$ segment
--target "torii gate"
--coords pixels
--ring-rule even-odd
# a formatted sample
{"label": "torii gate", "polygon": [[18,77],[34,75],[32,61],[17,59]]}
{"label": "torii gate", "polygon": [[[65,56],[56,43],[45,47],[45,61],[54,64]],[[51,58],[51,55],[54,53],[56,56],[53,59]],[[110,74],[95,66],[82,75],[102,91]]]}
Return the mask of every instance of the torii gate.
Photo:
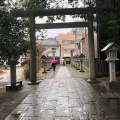
{"label": "torii gate", "polygon": [[[93,10],[95,14],[95,12],[94,8],[92,8],[92,12],[90,11],[91,9],[87,8],[69,8],[65,9],[57,9],[41,10],[42,9],[33,10],[27,11],[29,12],[22,10],[14,10],[12,14],[16,17],[29,17],[30,25],[30,40],[31,44],[30,49],[30,82],[29,84],[34,85],[40,83],[37,81],[36,70],[36,42],[35,33],[35,29],[47,29],[64,28],[81,27],[88,27],[88,39],[89,57],[89,67],[90,79],[87,81],[92,82],[97,82],[96,78],[95,69],[95,62],[94,57],[95,59],[94,46],[94,42],[93,25],[93,20],[91,19],[93,16]],[[89,19],[88,22],[78,22],[62,23],[58,23],[40,24],[35,24],[35,17],[39,16],[43,16],[60,15],[74,15],[77,14],[87,14],[89,15]]]}

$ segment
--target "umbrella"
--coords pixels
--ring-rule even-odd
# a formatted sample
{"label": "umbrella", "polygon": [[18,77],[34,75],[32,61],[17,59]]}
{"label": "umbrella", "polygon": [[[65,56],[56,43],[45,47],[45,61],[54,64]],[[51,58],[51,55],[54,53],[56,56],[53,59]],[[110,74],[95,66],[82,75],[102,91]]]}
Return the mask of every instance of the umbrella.
{"label": "umbrella", "polygon": [[53,59],[49,62],[53,63],[57,63],[57,60]]}

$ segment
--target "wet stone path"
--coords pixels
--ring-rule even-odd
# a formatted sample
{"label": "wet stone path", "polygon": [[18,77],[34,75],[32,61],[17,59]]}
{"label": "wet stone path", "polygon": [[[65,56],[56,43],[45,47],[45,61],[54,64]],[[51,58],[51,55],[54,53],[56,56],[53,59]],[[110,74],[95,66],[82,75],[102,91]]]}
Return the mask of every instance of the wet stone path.
{"label": "wet stone path", "polygon": [[38,87],[31,91],[31,93],[17,106],[5,120],[120,120],[120,117],[116,107],[116,102],[113,101],[113,104],[111,104],[103,97],[102,97],[101,93],[97,92],[92,86],[83,79],[82,78],[78,78],[72,77],[72,75],[65,66],[61,66],[58,71],[53,78],[43,80],[38,86]]}

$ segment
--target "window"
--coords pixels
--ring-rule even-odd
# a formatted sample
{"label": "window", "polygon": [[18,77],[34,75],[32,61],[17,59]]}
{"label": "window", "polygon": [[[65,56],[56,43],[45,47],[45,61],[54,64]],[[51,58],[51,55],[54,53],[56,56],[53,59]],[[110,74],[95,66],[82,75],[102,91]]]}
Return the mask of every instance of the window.
{"label": "window", "polygon": [[62,44],[74,44],[74,40],[64,40],[63,39]]}
{"label": "window", "polygon": [[64,49],[64,56],[70,56],[71,50],[69,49]]}

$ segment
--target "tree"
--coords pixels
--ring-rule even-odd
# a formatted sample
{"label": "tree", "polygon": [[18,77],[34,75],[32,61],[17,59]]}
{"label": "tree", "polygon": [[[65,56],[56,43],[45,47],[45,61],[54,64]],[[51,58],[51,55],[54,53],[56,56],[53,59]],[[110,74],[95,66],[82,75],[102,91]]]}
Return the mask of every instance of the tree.
{"label": "tree", "polygon": [[[14,3],[14,9],[16,10],[17,9],[21,9],[27,12],[30,12],[31,10],[42,9],[40,10],[45,9],[49,9],[54,8],[55,9],[62,8],[62,6],[58,5],[63,1],[59,0],[60,1],[56,0],[23,0],[25,1],[21,1]],[[48,19],[46,21],[47,23],[51,23],[56,20],[63,20],[64,21],[65,20],[65,16],[57,15],[59,16],[47,16]],[[51,6],[51,3],[55,5]],[[40,18],[43,18],[43,16],[40,16]]]}
{"label": "tree", "polygon": [[[97,23],[97,27],[94,27],[94,29],[98,34],[99,38],[98,36],[99,42],[100,50],[110,42],[116,42],[119,46],[120,44],[120,4],[119,0],[76,0],[76,3],[74,0],[70,0],[68,1],[72,4],[75,3],[73,4],[78,4],[79,1],[82,1],[85,7],[89,7],[89,9],[93,10],[90,8],[95,7],[96,9],[96,17],[94,17],[94,21],[98,22]],[[88,20],[88,16],[86,15],[79,15],[76,17],[82,17],[86,19],[84,20]],[[105,54],[105,57],[103,57],[104,55],[103,54],[105,53],[101,53],[102,59],[105,59],[106,56]],[[75,17],[77,16],[72,16]]]}
{"label": "tree", "polygon": [[[110,42],[114,42],[118,44],[119,46],[120,44],[120,18],[119,20],[120,16],[120,4],[119,0],[103,0],[99,1],[97,0],[97,8],[101,8],[101,7],[104,9],[99,9],[98,13],[98,17],[97,18],[98,24],[99,36],[100,50]],[[105,59],[106,57],[106,55],[102,52],[100,53],[101,59]],[[120,54],[118,54],[118,57],[120,57]]]}
{"label": "tree", "polygon": [[46,46],[41,43],[40,43],[38,44],[37,45],[37,51],[38,57],[41,57],[43,52],[46,50]]}
{"label": "tree", "polygon": [[0,9],[0,40],[1,41],[0,44],[0,55],[1,59],[5,61],[7,60],[10,65],[11,80],[11,84],[10,88],[15,88],[16,90],[16,68],[17,60],[21,54],[26,53],[26,51],[29,47],[29,41],[27,39],[28,33],[28,29],[26,29],[26,23],[21,19],[14,18],[10,15],[10,11],[7,11],[7,9],[3,7],[3,9]]}
{"label": "tree", "polygon": [[17,60],[21,54],[26,52],[26,49],[28,49],[29,41],[28,43],[27,38],[28,32],[26,28],[26,24],[20,19],[13,18],[8,11],[2,10],[0,10],[0,17],[1,15],[0,24],[0,41],[1,39],[0,46],[0,55],[2,59],[7,60]]}

